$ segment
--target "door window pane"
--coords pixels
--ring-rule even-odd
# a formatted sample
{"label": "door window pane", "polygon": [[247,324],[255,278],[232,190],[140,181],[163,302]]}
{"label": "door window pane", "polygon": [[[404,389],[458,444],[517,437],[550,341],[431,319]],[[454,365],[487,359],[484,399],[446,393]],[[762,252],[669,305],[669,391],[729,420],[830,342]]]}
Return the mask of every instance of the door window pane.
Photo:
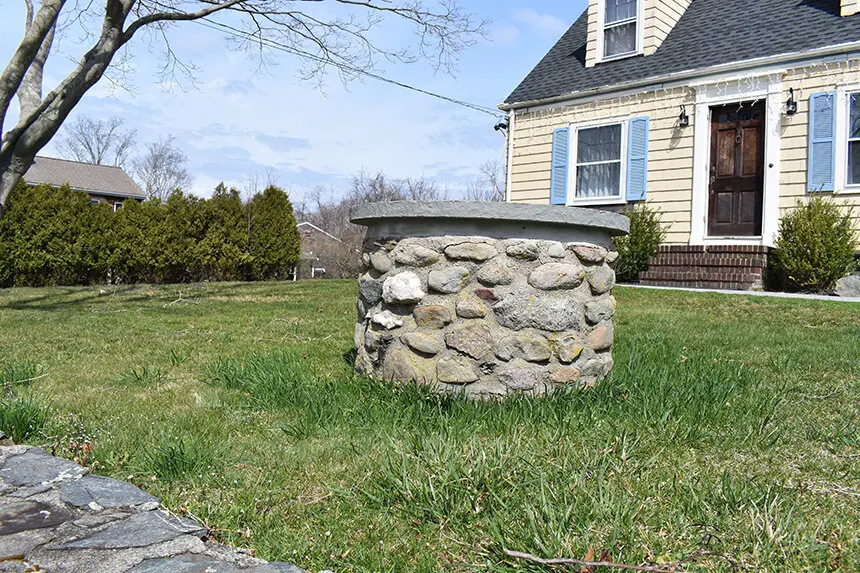
{"label": "door window pane", "polygon": [[609,24],[628,19],[637,18],[637,0],[606,0],[605,23]]}
{"label": "door window pane", "polygon": [[605,29],[604,46],[604,57],[609,57],[636,52],[636,38],[637,40],[636,21]]}

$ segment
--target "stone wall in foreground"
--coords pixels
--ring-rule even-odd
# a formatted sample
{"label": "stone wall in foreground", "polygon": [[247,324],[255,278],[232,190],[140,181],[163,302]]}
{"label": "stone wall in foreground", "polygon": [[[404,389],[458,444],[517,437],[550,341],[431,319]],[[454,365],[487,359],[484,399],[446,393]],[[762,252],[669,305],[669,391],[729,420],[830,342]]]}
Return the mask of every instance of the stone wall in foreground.
{"label": "stone wall in foreground", "polygon": [[360,278],[355,335],[356,372],[387,380],[414,381],[444,390],[463,391],[474,397],[495,397],[518,393],[543,394],[567,385],[591,385],[611,370],[615,300],[610,294],[616,280],[613,266],[618,254],[591,244],[514,239],[500,240],[483,237],[453,237],[370,239],[364,245],[365,274]]}

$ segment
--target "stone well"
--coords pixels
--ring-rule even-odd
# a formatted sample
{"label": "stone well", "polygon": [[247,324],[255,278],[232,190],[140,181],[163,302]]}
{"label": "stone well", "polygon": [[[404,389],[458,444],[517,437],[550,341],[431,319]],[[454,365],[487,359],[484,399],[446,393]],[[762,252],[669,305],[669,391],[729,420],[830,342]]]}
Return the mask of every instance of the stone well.
{"label": "stone well", "polygon": [[442,391],[461,391],[473,397],[497,397],[517,393],[544,394],[568,385],[592,385],[612,369],[613,319],[616,303],[610,292],[615,283],[614,263],[618,254],[611,251],[611,237],[627,233],[630,221],[620,214],[588,209],[522,204],[473,202],[398,202],[363,205],[352,210],[350,220],[368,228],[362,256],[366,271],[360,279],[355,334],[356,372],[387,380],[420,382]]}

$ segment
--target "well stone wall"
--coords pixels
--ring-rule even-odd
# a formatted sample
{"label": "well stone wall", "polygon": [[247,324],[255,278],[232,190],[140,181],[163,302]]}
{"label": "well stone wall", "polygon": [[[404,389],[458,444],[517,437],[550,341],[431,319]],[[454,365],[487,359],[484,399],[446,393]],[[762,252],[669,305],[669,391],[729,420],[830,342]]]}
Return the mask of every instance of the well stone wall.
{"label": "well stone wall", "polygon": [[473,236],[388,237],[377,234],[365,241],[363,257],[366,272],[360,277],[355,342],[357,353],[355,368],[358,373],[387,380],[419,382],[439,390],[463,392],[474,398],[492,398],[515,394],[543,395],[562,387],[592,385],[612,369],[613,321],[616,303],[611,291],[615,283],[614,263],[618,255],[595,243]]}

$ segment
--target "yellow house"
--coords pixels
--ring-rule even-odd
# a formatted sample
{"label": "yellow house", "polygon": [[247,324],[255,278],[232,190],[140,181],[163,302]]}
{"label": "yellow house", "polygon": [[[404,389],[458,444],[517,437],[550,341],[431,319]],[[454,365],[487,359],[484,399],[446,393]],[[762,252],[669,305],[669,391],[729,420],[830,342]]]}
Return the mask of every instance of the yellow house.
{"label": "yellow house", "polygon": [[508,112],[507,201],[619,209],[642,202],[659,209],[667,231],[667,244],[642,282],[667,285],[742,288],[759,288],[768,248],[774,245],[781,215],[802,200],[820,193],[854,205],[855,226],[860,230],[860,0],[589,0],[588,8],[499,108]]}

